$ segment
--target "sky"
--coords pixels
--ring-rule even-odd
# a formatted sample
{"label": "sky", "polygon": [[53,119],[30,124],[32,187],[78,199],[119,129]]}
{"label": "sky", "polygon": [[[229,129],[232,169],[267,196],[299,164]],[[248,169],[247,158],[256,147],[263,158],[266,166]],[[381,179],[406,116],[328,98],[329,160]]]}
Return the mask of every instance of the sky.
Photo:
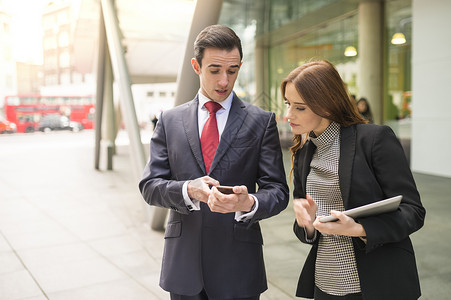
{"label": "sky", "polygon": [[42,64],[42,42],[41,19],[41,14],[44,8],[49,2],[49,0],[2,0],[3,6],[11,15],[11,32],[13,39],[13,56],[18,61],[25,62],[29,62],[37,64]]}

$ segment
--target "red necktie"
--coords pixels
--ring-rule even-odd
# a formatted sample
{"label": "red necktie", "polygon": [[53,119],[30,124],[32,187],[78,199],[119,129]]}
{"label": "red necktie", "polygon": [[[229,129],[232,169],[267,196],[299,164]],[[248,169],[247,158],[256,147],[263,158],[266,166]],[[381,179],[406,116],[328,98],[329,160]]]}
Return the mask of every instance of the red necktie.
{"label": "red necktie", "polygon": [[203,128],[200,141],[207,174],[208,174],[209,170],[215,154],[219,141],[219,134],[217,126],[216,113],[222,106],[220,104],[213,101],[210,101],[204,104],[206,108],[209,112],[209,117],[206,122]]}

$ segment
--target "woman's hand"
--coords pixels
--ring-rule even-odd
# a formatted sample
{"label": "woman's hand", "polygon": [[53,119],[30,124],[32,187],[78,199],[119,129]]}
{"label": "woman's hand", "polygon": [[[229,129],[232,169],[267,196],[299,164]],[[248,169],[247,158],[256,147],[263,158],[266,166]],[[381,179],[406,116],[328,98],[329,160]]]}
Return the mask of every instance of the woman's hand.
{"label": "woman's hand", "polygon": [[311,196],[308,193],[305,200],[304,198],[298,199],[294,199],[294,203],[293,206],[296,217],[296,221],[299,226],[305,228],[307,234],[307,238],[312,238],[314,235],[315,229],[314,225],[315,217],[317,209],[317,205]]}
{"label": "woman's hand", "polygon": [[320,232],[325,234],[338,235],[348,236],[355,237],[363,237],[367,235],[362,225],[356,222],[353,218],[349,217],[341,212],[333,210],[330,211],[331,215],[335,216],[339,220],[334,222],[323,222],[319,221],[321,216],[317,217],[313,224],[314,228]]}

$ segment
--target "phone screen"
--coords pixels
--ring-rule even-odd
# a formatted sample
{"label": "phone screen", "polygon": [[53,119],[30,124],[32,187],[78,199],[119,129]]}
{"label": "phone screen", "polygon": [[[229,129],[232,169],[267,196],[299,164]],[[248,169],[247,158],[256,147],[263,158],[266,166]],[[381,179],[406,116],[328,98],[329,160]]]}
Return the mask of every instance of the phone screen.
{"label": "phone screen", "polygon": [[229,186],[216,186],[216,187],[221,193],[226,194],[231,194],[235,193],[233,191],[233,187]]}

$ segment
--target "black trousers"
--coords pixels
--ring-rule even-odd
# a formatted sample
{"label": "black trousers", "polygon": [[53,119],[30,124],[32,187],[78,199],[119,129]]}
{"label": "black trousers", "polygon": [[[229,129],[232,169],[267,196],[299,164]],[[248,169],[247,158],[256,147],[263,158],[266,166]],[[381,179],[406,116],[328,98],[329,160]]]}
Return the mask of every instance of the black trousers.
{"label": "black trousers", "polygon": [[317,287],[315,285],[314,298],[316,300],[363,300],[363,298],[362,293],[348,294],[349,295],[340,296],[330,295],[322,291]]}
{"label": "black trousers", "polygon": [[187,296],[170,293],[170,299],[173,300],[258,300],[260,299],[260,295],[254,296],[255,297],[243,298],[224,299],[220,298],[209,298],[204,289],[199,294],[192,296]]}

